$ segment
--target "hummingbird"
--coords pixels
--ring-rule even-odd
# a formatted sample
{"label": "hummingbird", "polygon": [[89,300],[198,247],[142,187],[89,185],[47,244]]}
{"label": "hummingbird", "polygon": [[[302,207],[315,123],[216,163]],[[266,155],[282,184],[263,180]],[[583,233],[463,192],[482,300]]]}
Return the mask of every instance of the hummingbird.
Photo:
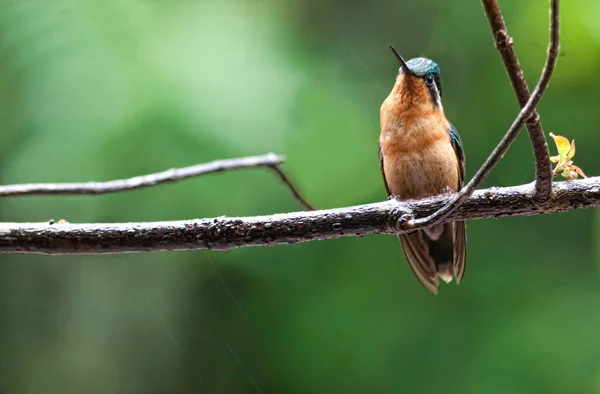
{"label": "hummingbird", "polygon": [[[456,129],[446,118],[441,101],[442,91],[439,65],[427,58],[415,58],[406,62],[391,45],[390,47],[400,66],[395,83],[389,95],[383,102],[380,109],[379,162],[388,198],[403,200],[417,199],[440,194],[457,192],[463,187],[465,175],[465,158],[461,139]],[[399,235],[401,245],[410,267],[421,284],[434,295],[438,293],[438,277],[448,284],[454,277],[458,285],[462,281],[466,264],[466,225],[464,221],[437,224],[429,228]]]}

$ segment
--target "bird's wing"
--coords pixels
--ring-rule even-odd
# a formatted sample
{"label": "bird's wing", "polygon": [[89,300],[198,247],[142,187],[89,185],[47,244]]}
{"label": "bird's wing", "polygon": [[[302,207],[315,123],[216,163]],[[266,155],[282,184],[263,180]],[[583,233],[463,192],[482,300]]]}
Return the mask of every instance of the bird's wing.
{"label": "bird's wing", "polygon": [[382,174],[387,195],[389,197],[391,193],[390,192],[385,175],[384,168],[384,164],[382,152],[380,143],[378,141],[378,154],[380,165],[380,169]]}
{"label": "bird's wing", "polygon": [[458,160],[459,166],[459,190],[463,187],[465,176],[465,157],[461,139],[459,134],[455,127],[451,123],[448,133],[453,147]]}
{"label": "bird's wing", "polygon": [[[464,275],[466,264],[466,222],[462,221],[452,223],[454,228],[453,235],[454,240],[453,245],[453,267],[455,279],[458,285],[461,282]],[[459,168],[459,189],[463,188],[465,177],[465,157],[460,137],[456,128],[452,125],[450,125],[449,133],[450,139],[458,160]]]}

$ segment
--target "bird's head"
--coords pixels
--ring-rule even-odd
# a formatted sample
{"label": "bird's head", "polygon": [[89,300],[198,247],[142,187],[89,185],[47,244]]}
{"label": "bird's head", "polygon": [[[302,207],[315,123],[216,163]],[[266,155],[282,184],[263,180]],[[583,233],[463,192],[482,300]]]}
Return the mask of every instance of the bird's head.
{"label": "bird's head", "polygon": [[393,91],[404,103],[413,107],[427,105],[431,106],[435,109],[441,109],[441,101],[442,91],[439,66],[431,60],[426,58],[414,58],[406,62],[391,45],[390,48],[397,60],[400,66],[399,71]]}

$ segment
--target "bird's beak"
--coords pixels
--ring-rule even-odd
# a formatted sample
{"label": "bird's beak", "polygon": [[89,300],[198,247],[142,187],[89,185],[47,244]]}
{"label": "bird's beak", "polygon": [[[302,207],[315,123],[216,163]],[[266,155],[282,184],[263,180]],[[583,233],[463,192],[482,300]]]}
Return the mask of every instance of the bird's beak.
{"label": "bird's beak", "polygon": [[392,52],[396,58],[399,64],[403,70],[405,74],[409,75],[413,75],[412,71],[409,68],[404,60],[398,53],[395,49],[395,48],[390,45],[389,47]]}

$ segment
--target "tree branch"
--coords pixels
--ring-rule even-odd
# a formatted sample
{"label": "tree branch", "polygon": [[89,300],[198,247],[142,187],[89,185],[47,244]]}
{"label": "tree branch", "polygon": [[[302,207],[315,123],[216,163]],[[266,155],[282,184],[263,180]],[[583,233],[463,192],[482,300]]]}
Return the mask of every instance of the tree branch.
{"label": "tree branch", "polygon": [[303,198],[283,170],[279,166],[286,160],[284,156],[271,153],[264,155],[220,160],[188,167],[171,169],[161,172],[125,179],[103,182],[67,183],[45,183],[21,184],[0,186],[0,197],[43,195],[80,195],[89,194],[98,195],[138,189],[153,186],[160,184],[173,182],[192,177],[231,170],[259,167],[267,167],[274,171],[288,187],[298,201],[309,210],[314,210],[313,206]]}
{"label": "tree branch", "polygon": [[[75,254],[93,254],[205,249],[226,250],[241,247],[295,243],[371,234],[398,234],[412,231],[445,221],[460,221],[482,218],[543,214],[574,209],[600,206],[600,177],[551,184],[552,175],[547,146],[535,108],[548,85],[558,56],[559,40],[559,0],[551,0],[550,41],[546,62],[538,84],[530,96],[498,6],[495,0],[482,0],[500,53],[522,109],[508,131],[470,182],[458,194],[438,196],[416,201],[390,201],[344,208],[307,212],[298,212],[265,216],[230,218],[224,217],[183,221],[138,223],[87,224],[53,223],[0,223],[0,253]],[[314,209],[299,193],[279,166],[283,160],[283,156],[269,155],[219,161],[121,180],[102,182],[9,185],[0,187],[0,197],[48,194],[102,194],[136,189],[204,174],[234,169],[263,166],[274,170],[300,202],[309,209]],[[526,121],[536,158],[536,182],[520,186],[474,191],[504,154]]]}
{"label": "tree branch", "polygon": [[[450,196],[437,196],[429,199],[402,202],[395,200],[337,209],[298,212],[265,216],[231,218],[223,217],[207,219],[165,222],[96,224],[0,223],[0,253],[67,254],[94,254],[208,249],[225,250],[241,247],[296,243],[370,234],[396,234],[406,232],[402,223],[406,215],[426,216],[436,211],[450,200]],[[555,183],[553,195],[543,203],[536,199],[534,183],[512,187],[478,190],[456,211],[446,219],[456,221],[483,218],[544,214],[568,210],[600,206],[600,176],[580,180]]]}
{"label": "tree branch", "polygon": [[[407,228],[425,228],[442,221],[454,212],[470,196],[498,162],[516,138],[520,129],[524,123],[531,115],[535,109],[549,83],[556,63],[559,43],[559,17],[559,0],[551,0],[551,10],[550,43],[546,62],[539,81],[532,94],[505,135],[487,159],[468,184],[456,194],[454,198],[446,205],[441,208],[436,212],[424,218],[406,221]],[[540,200],[538,192],[540,182],[536,180],[536,199]],[[552,175],[549,158],[547,161],[551,179]],[[544,139],[544,148],[548,154]],[[550,191],[552,188],[552,183],[550,183]]]}
{"label": "tree branch", "polygon": [[[495,41],[495,46],[501,57],[520,107],[524,108],[530,98],[530,94],[518,59],[513,47],[513,39],[509,35],[498,4],[496,0],[481,0]],[[551,195],[552,173],[547,144],[537,111],[534,109],[526,123],[536,161],[536,188],[537,196],[542,200],[547,198]],[[551,8],[556,8],[556,12],[551,12],[551,36],[548,57],[550,61],[546,61],[546,66],[555,64],[559,51],[559,21],[558,2],[552,3]]]}

